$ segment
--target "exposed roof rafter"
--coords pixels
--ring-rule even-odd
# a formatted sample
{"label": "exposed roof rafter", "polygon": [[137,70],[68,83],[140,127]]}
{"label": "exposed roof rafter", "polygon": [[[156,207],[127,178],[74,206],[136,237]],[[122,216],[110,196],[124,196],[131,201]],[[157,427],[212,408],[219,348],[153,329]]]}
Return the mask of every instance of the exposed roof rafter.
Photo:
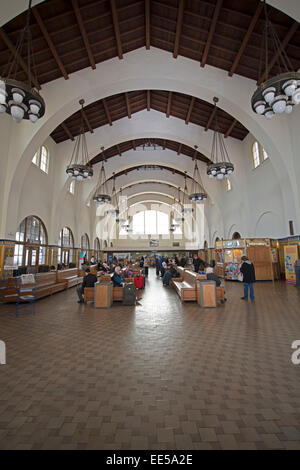
{"label": "exposed roof rafter", "polygon": [[115,34],[116,41],[117,45],[118,55],[119,59],[123,59],[123,55],[121,39],[117,10],[115,0],[110,0],[110,5],[112,16]]}
{"label": "exposed roof rafter", "polygon": [[209,32],[206,44],[201,60],[201,67],[204,67],[206,63],[209,51],[212,41],[218,19],[220,12],[222,6],[223,0],[217,0],[213,16],[211,23]]}
{"label": "exposed roof rafter", "polygon": [[185,124],[188,125],[188,123],[189,123],[193,108],[195,101],[195,97],[192,97],[190,103],[187,115],[186,117]]}
{"label": "exposed roof rafter", "polygon": [[224,136],[226,139],[229,135],[230,136],[231,133],[237,123],[237,121],[235,118],[234,120],[226,132]]}
{"label": "exposed roof rafter", "polygon": [[177,17],[176,32],[174,47],[173,56],[175,58],[177,58],[179,49],[180,36],[181,34],[183,21],[183,17],[185,4],[185,0],[179,0],[178,13]]}
{"label": "exposed roof rafter", "polygon": [[168,102],[167,106],[166,117],[169,118],[171,112],[172,98],[172,92],[170,91],[168,95]]}
{"label": "exposed roof rafter", "polygon": [[129,96],[127,92],[125,92],[125,97],[127,110],[127,114],[129,119],[131,118],[131,109]]}
{"label": "exposed roof rafter", "polygon": [[104,98],[103,98],[102,102],[104,107],[105,112],[107,120],[108,120],[110,126],[112,126],[112,121],[108,107]]}
{"label": "exposed roof rafter", "polygon": [[89,59],[92,69],[96,68],[95,60],[89,42],[84,25],[80,11],[77,0],[72,0],[72,4],[73,8],[77,21],[83,41],[88,54]]}
{"label": "exposed roof rafter", "polygon": [[149,50],[150,48],[150,8],[150,0],[145,0],[145,20],[146,38],[146,49]]}

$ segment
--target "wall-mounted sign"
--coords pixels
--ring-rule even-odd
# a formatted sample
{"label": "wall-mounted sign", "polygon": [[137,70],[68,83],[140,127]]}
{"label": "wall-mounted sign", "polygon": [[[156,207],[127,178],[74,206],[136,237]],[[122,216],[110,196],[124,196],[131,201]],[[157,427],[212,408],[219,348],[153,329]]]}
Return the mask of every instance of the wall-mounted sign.
{"label": "wall-mounted sign", "polygon": [[294,266],[295,261],[298,259],[298,245],[287,245],[289,246],[284,246],[284,256],[285,270],[286,282],[295,283],[296,281],[296,276]]}

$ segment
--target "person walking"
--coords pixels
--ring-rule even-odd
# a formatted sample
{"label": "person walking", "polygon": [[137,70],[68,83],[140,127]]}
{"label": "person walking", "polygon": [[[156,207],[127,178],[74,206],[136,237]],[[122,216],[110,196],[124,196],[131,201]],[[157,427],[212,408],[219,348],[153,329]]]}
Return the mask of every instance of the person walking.
{"label": "person walking", "polygon": [[244,288],[244,296],[240,298],[243,300],[248,300],[248,288],[250,291],[250,298],[253,302],[254,300],[254,291],[253,284],[255,281],[255,271],[253,263],[249,260],[247,256],[242,256],[241,259],[242,262],[240,266],[240,272],[241,272],[243,276]]}
{"label": "person walking", "polygon": [[300,259],[297,259],[294,264],[294,266],[296,277],[296,282],[295,287],[300,287]]}

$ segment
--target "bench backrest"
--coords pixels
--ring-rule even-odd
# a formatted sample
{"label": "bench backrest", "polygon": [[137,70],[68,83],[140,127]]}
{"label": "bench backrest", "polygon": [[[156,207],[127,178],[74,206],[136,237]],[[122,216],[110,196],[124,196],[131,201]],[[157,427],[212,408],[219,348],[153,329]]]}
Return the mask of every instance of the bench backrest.
{"label": "bench backrest", "polygon": [[78,276],[78,269],[76,268],[69,268],[71,269],[61,270],[57,271],[57,279],[60,280],[64,280],[67,278],[74,276]]}
{"label": "bench backrest", "polygon": [[184,281],[188,282],[191,285],[196,287],[197,273],[191,271],[185,270],[183,274]]}
{"label": "bench backrest", "polygon": [[52,272],[42,273],[35,274],[37,275],[35,276],[37,285],[48,284],[55,284],[57,280],[56,270]]}

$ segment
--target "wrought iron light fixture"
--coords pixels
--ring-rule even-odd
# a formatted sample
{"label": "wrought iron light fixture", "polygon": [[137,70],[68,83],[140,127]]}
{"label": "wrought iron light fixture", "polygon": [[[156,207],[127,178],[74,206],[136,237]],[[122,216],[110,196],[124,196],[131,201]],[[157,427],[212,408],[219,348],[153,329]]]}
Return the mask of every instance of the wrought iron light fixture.
{"label": "wrought iron light fixture", "polygon": [[[229,156],[226,149],[223,135],[219,132],[217,112],[216,108],[215,117],[215,128],[214,132],[212,145],[211,158],[212,164],[208,165],[207,170],[207,175],[211,178],[215,178],[221,180],[234,172],[234,165],[230,162]],[[216,107],[218,101],[219,101],[217,97],[214,97],[213,100]]]}
{"label": "wrought iron light fixture", "polygon": [[[25,26],[21,33],[15,49],[14,49],[5,69],[0,77],[0,113],[9,113],[18,124],[24,119],[29,120],[34,123],[45,114],[45,102],[36,88],[40,89],[36,76],[33,74],[35,70],[32,43],[32,37],[29,24],[32,0],[29,0],[26,22]],[[27,58],[28,82],[21,82],[16,80],[16,76],[18,71],[18,57],[22,57],[22,49],[26,49]]]}
{"label": "wrought iron light fixture", "polygon": [[[175,217],[174,215],[174,221],[176,224],[180,224],[184,222],[184,220],[185,220],[183,216],[176,215],[178,216]],[[180,207],[180,211],[182,214],[182,208],[183,208],[181,203],[180,188],[179,186],[178,188],[178,202]]]}
{"label": "wrought iron light fixture", "polygon": [[194,210],[192,207],[188,207],[189,203],[187,193],[188,195],[187,180],[187,171],[185,171],[184,182],[184,189],[183,202],[183,206],[181,212],[184,215],[192,214]]}
{"label": "wrought iron light fixture", "polygon": [[[104,166],[104,162],[102,159],[102,164],[101,169],[99,175],[99,179],[98,183],[93,199],[97,204],[102,205],[107,204],[111,202],[111,197],[108,193],[107,189],[107,185],[105,171]],[[101,147],[102,152],[103,154],[104,148],[105,147]]]}
{"label": "wrought iron light fixture", "polygon": [[108,209],[105,214],[116,217],[119,215],[119,210],[117,206],[117,200],[115,184],[115,174],[113,171],[113,184],[111,202],[113,208]]}
{"label": "wrought iron light fixture", "polygon": [[[195,165],[194,169],[192,186],[191,190],[192,192],[189,196],[189,200],[192,202],[200,203],[201,202],[207,198],[207,194],[205,192],[203,188],[203,185],[197,163],[197,160],[195,160]],[[195,145],[194,147],[196,151],[198,147]]]}
{"label": "wrought iron light fixture", "polygon": [[[300,73],[293,71],[293,67],[289,59],[285,50],[282,46],[275,29],[269,19],[267,9],[266,1],[264,0],[265,23],[260,59],[259,69],[258,86],[251,99],[251,105],[254,112],[260,115],[264,115],[268,119],[272,118],[274,114],[291,113],[294,105],[300,104]],[[272,68],[269,63],[269,53],[276,57],[276,60],[280,73],[270,78],[269,73]],[[265,72],[261,75],[262,69],[263,55],[264,59]]]}
{"label": "wrought iron light fixture", "polygon": [[[76,139],[75,144],[71,158],[70,162],[66,170],[66,173],[75,180],[80,181],[91,179],[93,175],[93,169],[89,162],[87,146],[86,138],[84,130],[83,118],[81,114],[81,123],[80,132]],[[82,98],[79,103],[83,109],[84,101]]]}
{"label": "wrought iron light fixture", "polygon": [[143,142],[136,147],[139,150],[147,151],[164,150],[164,148],[160,145],[154,141],[150,140],[152,139],[147,139],[147,140]]}
{"label": "wrought iron light fixture", "polygon": [[[120,224],[121,227],[125,229],[124,224],[126,224],[127,220],[128,219],[123,216],[125,215],[122,215],[118,217],[117,216],[116,223]],[[120,210],[120,203],[117,207],[119,211],[119,213],[123,214],[126,212],[122,206]],[[121,204],[122,202],[122,188],[120,188],[120,195],[119,200],[119,202],[121,198]]]}

